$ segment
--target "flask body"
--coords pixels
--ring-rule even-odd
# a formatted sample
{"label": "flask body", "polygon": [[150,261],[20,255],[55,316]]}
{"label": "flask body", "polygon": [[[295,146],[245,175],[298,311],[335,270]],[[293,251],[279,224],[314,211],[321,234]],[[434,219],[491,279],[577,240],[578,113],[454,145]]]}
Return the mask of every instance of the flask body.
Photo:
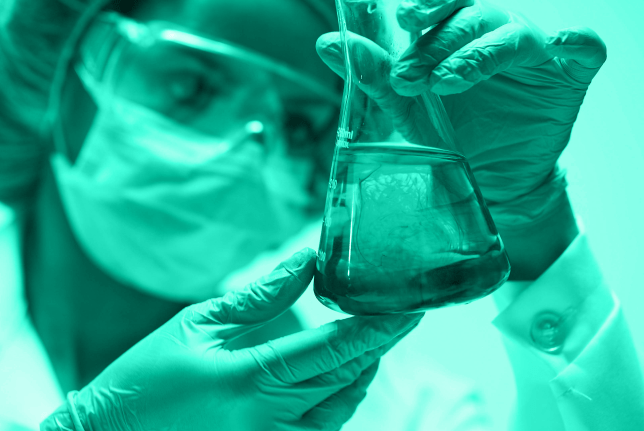
{"label": "flask body", "polygon": [[316,297],[329,308],[355,315],[371,315],[418,311],[471,302],[487,295],[502,285],[509,275],[509,263],[502,243],[465,159],[456,153],[421,146],[384,143],[351,146],[336,157],[337,169],[323,223],[314,286]]}
{"label": "flask body", "polygon": [[336,0],[346,75],[341,113],[327,195],[313,291],[321,303],[333,309],[355,315],[373,315],[417,311],[470,302],[487,295],[502,285],[509,275],[510,266],[503,244],[466,160],[459,152],[451,124],[439,97],[431,92],[410,98],[397,95],[389,83],[390,67],[416,37],[398,27],[395,14],[399,0]]}

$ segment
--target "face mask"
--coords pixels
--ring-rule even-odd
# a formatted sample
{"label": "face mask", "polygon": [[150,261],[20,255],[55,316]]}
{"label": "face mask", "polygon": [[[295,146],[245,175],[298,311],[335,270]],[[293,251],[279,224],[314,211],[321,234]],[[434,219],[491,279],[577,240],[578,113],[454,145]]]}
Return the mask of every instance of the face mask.
{"label": "face mask", "polygon": [[[246,265],[258,254],[277,245],[296,232],[306,222],[297,202],[289,201],[288,196],[299,196],[282,188],[278,194],[266,187],[266,178],[273,178],[270,160],[260,145],[248,138],[249,132],[242,128],[237,135],[220,141],[174,122],[150,110],[118,98],[98,99],[96,91],[92,91],[100,108],[73,167],[63,155],[52,156],[53,169],[72,230],[83,249],[98,266],[120,282],[153,295],[176,301],[199,301],[217,294],[217,285],[228,273]],[[284,176],[283,167],[276,164]]]}

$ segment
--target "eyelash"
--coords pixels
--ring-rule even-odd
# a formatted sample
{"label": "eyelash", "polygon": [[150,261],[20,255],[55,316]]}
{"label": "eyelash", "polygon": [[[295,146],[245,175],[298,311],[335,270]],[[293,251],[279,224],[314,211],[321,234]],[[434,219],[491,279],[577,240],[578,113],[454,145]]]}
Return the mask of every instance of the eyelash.
{"label": "eyelash", "polygon": [[[311,121],[303,115],[295,113],[290,113],[286,112],[284,120],[284,127],[289,139],[289,147],[293,153],[303,153],[303,149],[312,145],[311,139],[316,135]],[[304,130],[305,136],[301,136],[301,131]]]}
{"label": "eyelash", "polygon": [[176,85],[183,85],[181,84],[189,85],[188,92],[182,95],[181,94],[173,93],[172,96],[175,102],[181,105],[191,103],[197,98],[204,94],[204,90],[208,89],[205,84],[205,80],[201,75],[196,77],[188,77],[192,80],[189,82],[177,82]]}
{"label": "eyelash", "polygon": [[[183,97],[170,91],[169,97],[168,112],[172,117],[180,121],[189,123],[210,105],[218,92],[213,83],[206,77],[200,74],[189,77],[188,79],[194,79],[194,83],[190,81],[190,92]],[[186,79],[185,77],[179,79]]]}

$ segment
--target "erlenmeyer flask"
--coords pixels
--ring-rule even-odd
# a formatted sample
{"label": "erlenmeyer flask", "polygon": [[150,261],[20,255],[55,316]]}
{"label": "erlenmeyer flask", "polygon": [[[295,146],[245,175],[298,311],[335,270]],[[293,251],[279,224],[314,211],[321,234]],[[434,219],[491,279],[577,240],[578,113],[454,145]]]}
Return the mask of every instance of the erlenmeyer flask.
{"label": "erlenmeyer flask", "polygon": [[410,98],[397,95],[390,87],[389,74],[392,62],[407,48],[413,35],[401,30],[396,22],[395,13],[399,0],[336,0],[346,71],[342,110],[330,178],[314,283],[316,296],[323,304],[335,310],[358,315],[370,315],[417,311],[470,302],[488,295],[502,285],[509,275],[510,266],[503,244],[466,160],[457,150],[451,125],[439,98],[432,93]]}

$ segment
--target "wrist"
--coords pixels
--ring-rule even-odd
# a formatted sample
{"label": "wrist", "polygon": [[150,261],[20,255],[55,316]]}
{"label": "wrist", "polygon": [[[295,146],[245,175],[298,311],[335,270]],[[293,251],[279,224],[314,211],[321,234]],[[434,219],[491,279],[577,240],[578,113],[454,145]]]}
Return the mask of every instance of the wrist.
{"label": "wrist", "polygon": [[556,165],[542,182],[532,190],[526,191],[521,195],[510,197],[500,202],[486,200],[488,208],[498,229],[505,232],[525,230],[541,224],[547,219],[551,218],[554,212],[560,204],[566,192],[567,183],[564,170]]}
{"label": "wrist", "polygon": [[556,200],[546,216],[531,224],[522,226],[520,229],[499,225],[498,229],[505,246],[512,268],[509,280],[535,280],[552,265],[565,250],[579,233],[573,211],[567,195],[564,191]]}

